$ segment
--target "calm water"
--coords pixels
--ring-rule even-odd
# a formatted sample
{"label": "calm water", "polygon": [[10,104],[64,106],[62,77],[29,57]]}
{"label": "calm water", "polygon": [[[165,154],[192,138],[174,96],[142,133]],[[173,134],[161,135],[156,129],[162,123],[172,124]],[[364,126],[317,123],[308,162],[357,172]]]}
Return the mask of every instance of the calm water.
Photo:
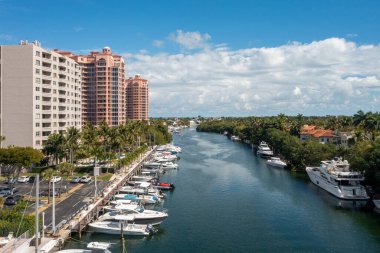
{"label": "calm water", "polygon": [[[310,183],[306,175],[295,174],[275,168],[268,168],[263,160],[254,156],[246,145],[232,142],[222,135],[202,133],[187,129],[182,136],[175,136],[174,144],[181,146],[183,150],[179,163],[180,169],[166,174],[161,181],[170,181],[176,184],[175,192],[169,193],[163,205],[169,212],[169,218],[161,224],[159,232],[151,237],[134,239],[129,238],[125,240],[126,252],[279,252],[380,252],[380,215],[360,210],[351,203],[341,202]],[[124,252],[119,236],[113,236],[85,233],[81,240],[92,241],[105,241],[117,243],[111,249],[112,252]],[[83,243],[71,242],[67,247],[72,248],[83,247]]]}

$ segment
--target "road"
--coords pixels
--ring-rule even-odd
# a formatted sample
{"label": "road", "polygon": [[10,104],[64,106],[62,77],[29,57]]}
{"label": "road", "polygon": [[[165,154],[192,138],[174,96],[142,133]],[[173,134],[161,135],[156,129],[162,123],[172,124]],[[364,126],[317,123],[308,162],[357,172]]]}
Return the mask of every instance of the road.
{"label": "road", "polygon": [[[77,190],[68,197],[56,205],[55,209],[56,213],[56,225],[63,221],[68,220],[72,215],[76,213],[93,200],[94,195],[95,191],[95,186],[94,181],[89,182],[91,183],[85,184],[81,188]],[[45,225],[51,225],[52,221],[52,206],[45,210]],[[101,192],[105,187],[108,183],[108,181],[98,181],[98,191]]]}

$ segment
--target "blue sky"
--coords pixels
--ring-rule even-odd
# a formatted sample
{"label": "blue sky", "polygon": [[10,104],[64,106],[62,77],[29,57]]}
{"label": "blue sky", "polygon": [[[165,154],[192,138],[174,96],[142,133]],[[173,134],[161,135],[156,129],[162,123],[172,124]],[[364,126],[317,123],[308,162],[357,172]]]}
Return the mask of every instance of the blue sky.
{"label": "blue sky", "polygon": [[[115,52],[127,57],[127,75],[139,73],[148,78],[151,84],[151,116],[229,115],[271,115],[283,112],[290,114],[351,114],[359,110],[377,110],[380,100],[378,87],[380,78],[378,57],[380,37],[380,1],[336,0],[229,1],[225,0],[204,1],[99,1],[91,0],[31,1],[0,0],[0,44],[15,44],[21,39],[40,40],[43,47],[64,49],[82,53],[108,46]],[[305,67],[304,55],[314,55],[316,61],[301,73],[296,72]],[[263,94],[269,86],[273,97]],[[326,86],[336,95],[326,93]],[[365,50],[364,46],[373,46],[372,50]],[[320,100],[322,95],[323,101],[316,105],[315,100]],[[365,64],[364,60],[372,60],[371,64]],[[361,101],[352,100],[361,95]],[[262,105],[268,101],[274,106]],[[328,68],[330,63],[337,67]],[[290,99],[289,94],[297,96]],[[299,50],[305,50],[301,56]]]}

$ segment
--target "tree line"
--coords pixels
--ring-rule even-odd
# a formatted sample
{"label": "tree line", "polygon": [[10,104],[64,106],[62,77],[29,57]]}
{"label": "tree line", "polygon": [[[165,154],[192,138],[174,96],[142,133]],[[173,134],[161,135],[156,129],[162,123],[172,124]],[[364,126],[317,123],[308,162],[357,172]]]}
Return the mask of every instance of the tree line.
{"label": "tree line", "polygon": [[[366,178],[366,183],[376,186],[380,186],[380,140],[379,136],[380,126],[380,113],[358,111],[354,116],[312,116],[308,117],[301,114],[294,116],[288,116],[281,114],[276,116],[266,117],[225,118],[213,119],[206,119],[197,127],[197,131],[220,133],[228,132],[229,135],[235,135],[248,142],[254,145],[259,145],[260,141],[266,141],[274,149],[275,153],[285,159],[291,169],[299,171],[305,171],[306,166],[319,166],[321,160],[331,159],[336,156],[340,156],[349,161],[353,170],[363,172]],[[321,128],[335,130],[352,132],[353,136],[347,147],[333,144],[332,143],[322,144],[316,139],[312,139],[308,141],[300,141],[300,133],[304,124],[315,125]]]}

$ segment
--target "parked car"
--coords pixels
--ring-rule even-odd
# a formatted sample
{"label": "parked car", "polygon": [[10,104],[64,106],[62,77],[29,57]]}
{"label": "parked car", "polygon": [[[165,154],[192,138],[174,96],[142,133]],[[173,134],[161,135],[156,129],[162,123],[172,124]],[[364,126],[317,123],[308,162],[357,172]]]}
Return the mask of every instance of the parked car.
{"label": "parked car", "polygon": [[15,187],[11,188],[13,189],[8,188],[4,188],[0,189],[0,196],[4,196],[2,197],[7,196],[13,194],[17,191]]}
{"label": "parked car", "polygon": [[81,180],[81,178],[79,177],[73,177],[71,181],[71,183],[79,183]]}
{"label": "parked car", "polygon": [[24,183],[29,182],[29,176],[22,176],[18,177],[18,180],[17,181],[21,183]]}
{"label": "parked car", "polygon": [[[47,190],[42,191],[40,192],[40,196],[47,196],[49,195],[49,191]],[[60,195],[59,194],[59,190],[57,189],[55,189],[54,194],[56,196]],[[53,190],[50,190],[50,196],[53,196]]]}
{"label": "parked car", "polygon": [[50,179],[50,183],[54,182],[58,182],[62,180],[62,178],[58,176],[54,176],[54,177]]}
{"label": "parked car", "polygon": [[89,176],[82,176],[80,180],[81,183],[89,183],[91,181],[91,177]]}
{"label": "parked car", "polygon": [[17,182],[17,178],[11,177],[9,179],[8,177],[5,181],[6,184],[13,184]]}
{"label": "parked car", "polygon": [[18,201],[18,200],[22,199],[22,196],[20,195],[11,195],[13,196],[9,196],[5,199],[4,204],[5,205],[16,205]]}
{"label": "parked car", "polygon": [[34,183],[36,179],[36,176],[30,176],[28,182],[30,183]]}

